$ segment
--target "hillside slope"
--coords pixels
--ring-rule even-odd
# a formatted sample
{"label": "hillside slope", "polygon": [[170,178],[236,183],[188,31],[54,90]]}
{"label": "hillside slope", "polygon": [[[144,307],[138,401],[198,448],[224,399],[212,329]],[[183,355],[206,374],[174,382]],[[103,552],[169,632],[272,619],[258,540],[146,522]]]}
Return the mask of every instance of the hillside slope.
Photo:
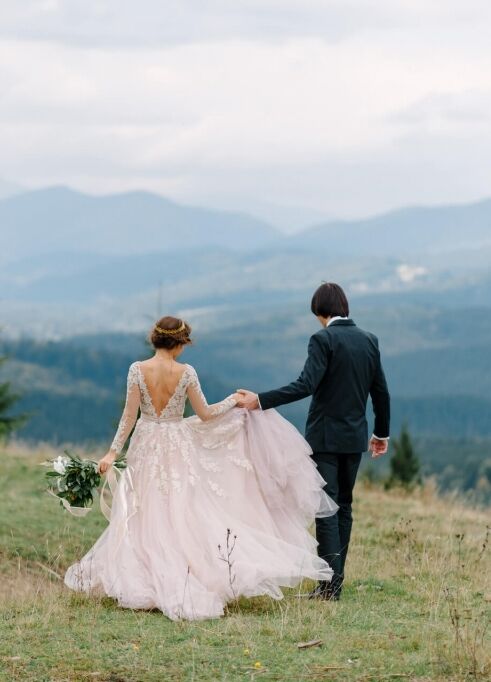
{"label": "hillside slope", "polygon": [[[117,608],[111,599],[84,598],[68,592],[60,581],[67,566],[89,548],[106,524],[98,510],[83,519],[70,518],[44,491],[43,470],[38,465],[50,452],[0,450],[0,679],[11,682],[49,680],[125,682],[277,680],[377,681],[402,678],[414,681],[488,679],[491,673],[490,640],[491,562],[486,527],[490,514],[460,507],[455,500],[438,499],[430,489],[410,494],[356,486],[355,522],[345,595],[340,603],[319,603],[297,598],[298,591],[288,591],[283,602],[256,599],[231,606],[229,614],[220,620],[197,623],[171,623],[158,612],[133,612]],[[297,643],[320,638],[322,645],[299,651]]]}

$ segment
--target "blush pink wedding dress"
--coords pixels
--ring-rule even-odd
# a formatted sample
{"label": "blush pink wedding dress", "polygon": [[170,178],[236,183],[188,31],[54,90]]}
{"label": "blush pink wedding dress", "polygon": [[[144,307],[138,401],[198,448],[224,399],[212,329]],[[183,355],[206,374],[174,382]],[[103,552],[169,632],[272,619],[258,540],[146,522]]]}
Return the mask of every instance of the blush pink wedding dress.
{"label": "blush pink wedding dress", "polygon": [[[67,570],[65,584],[74,590],[114,597],[121,606],[136,609],[159,609],[171,619],[204,619],[222,616],[226,603],[240,596],[268,595],[275,599],[283,598],[281,588],[295,586],[304,578],[330,581],[332,574],[329,565],[316,554],[316,542],[308,530],[315,517],[333,515],[338,507],[323,491],[324,482],[310,457],[311,450],[297,430],[274,410],[249,412],[235,407],[235,399],[230,397],[214,405],[207,404],[194,369],[188,364],[171,398],[161,413],[157,414],[139,362],[129,368],[126,405],[112,447],[119,453],[136,423],[127,454],[127,467],[121,475],[113,501],[109,525],[86,555]],[[187,397],[197,416],[183,418]]]}

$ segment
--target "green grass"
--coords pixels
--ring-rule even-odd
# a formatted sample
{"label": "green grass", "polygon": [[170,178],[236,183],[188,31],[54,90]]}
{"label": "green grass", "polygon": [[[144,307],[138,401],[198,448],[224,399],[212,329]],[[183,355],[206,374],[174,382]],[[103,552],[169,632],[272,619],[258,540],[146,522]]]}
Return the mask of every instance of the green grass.
{"label": "green grass", "polygon": [[[489,626],[491,606],[491,569],[486,526],[490,513],[460,507],[455,501],[439,499],[430,488],[410,494],[383,491],[378,488],[358,486],[354,530],[346,590],[340,603],[317,603],[298,598],[296,590],[289,591],[281,603],[260,597],[231,607],[228,616],[215,621],[171,623],[160,612],[141,612],[119,609],[111,599],[88,598],[65,589],[61,579],[67,566],[86,551],[107,523],[97,510],[84,519],[73,519],[44,493],[43,469],[37,463],[50,454],[42,451],[26,453],[13,448],[0,454],[0,680],[48,682],[103,681],[107,682],[265,680],[411,680],[443,680],[490,679],[491,673]],[[299,650],[297,643],[321,638],[322,646]]]}

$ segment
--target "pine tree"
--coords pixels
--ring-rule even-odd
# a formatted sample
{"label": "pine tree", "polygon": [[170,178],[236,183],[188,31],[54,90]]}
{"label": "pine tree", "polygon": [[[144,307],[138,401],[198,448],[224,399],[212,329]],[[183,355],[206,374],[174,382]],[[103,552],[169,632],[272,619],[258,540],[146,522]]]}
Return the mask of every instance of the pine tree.
{"label": "pine tree", "polygon": [[[10,411],[14,404],[16,403],[20,396],[12,392],[10,382],[0,383],[0,440],[5,440],[13,431],[24,423],[26,419],[25,415],[10,416]],[[0,357],[0,366],[8,359],[4,357]]]}
{"label": "pine tree", "polygon": [[420,462],[415,450],[406,424],[403,424],[399,438],[393,440],[393,447],[394,453],[390,460],[390,476],[385,487],[391,487],[395,485],[401,485],[404,487],[409,488],[416,484],[421,483],[420,468]]}

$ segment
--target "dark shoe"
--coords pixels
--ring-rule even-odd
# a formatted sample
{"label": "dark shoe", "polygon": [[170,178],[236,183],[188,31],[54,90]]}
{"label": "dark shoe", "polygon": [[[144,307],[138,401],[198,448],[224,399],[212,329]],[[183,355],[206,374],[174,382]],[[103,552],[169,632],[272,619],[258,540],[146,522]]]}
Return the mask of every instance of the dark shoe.
{"label": "dark shoe", "polygon": [[331,601],[338,601],[340,600],[341,592],[341,588],[340,586],[336,588],[334,586],[330,585],[327,591],[328,596],[325,598]]}
{"label": "dark shoe", "polygon": [[339,601],[340,599],[343,583],[343,577],[336,574],[333,575],[332,581],[328,584],[329,600],[335,601]]}
{"label": "dark shoe", "polygon": [[340,600],[342,585],[336,582],[329,583],[322,581],[316,587],[312,592],[308,595],[309,599],[317,599],[329,601],[338,601]]}
{"label": "dark shoe", "polygon": [[309,593],[308,598],[312,599],[329,600],[328,592],[329,594],[329,587],[330,587],[329,583],[325,581],[320,581],[313,591]]}

